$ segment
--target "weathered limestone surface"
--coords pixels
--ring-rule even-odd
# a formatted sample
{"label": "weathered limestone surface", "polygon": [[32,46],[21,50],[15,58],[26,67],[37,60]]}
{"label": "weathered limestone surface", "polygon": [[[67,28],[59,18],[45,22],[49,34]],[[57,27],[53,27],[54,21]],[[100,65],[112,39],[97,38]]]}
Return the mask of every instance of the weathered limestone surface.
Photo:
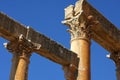
{"label": "weathered limestone surface", "polygon": [[78,69],[75,65],[71,64],[69,65],[67,65],[63,66],[64,74],[64,75],[66,79],[67,80],[76,80],[78,75]]}
{"label": "weathered limestone surface", "polygon": [[34,52],[36,52],[41,55],[53,61],[62,65],[67,65],[73,63],[71,64],[77,65],[77,60],[78,62],[77,56],[76,54],[63,47],[59,44],[52,40],[37,32],[31,28],[28,28],[13,20],[6,15],[2,13],[0,13],[0,35],[4,38],[12,42],[13,42],[22,34],[24,38],[32,43],[39,48],[40,47],[39,51],[38,49],[34,49]]}
{"label": "weathered limestone surface", "polygon": [[[76,16],[80,13],[82,13],[82,15],[80,16],[87,18],[88,20],[88,22],[90,22],[92,27],[91,28],[93,34],[92,35],[92,39],[94,40],[107,50],[110,52],[117,51],[120,49],[120,33],[119,29],[118,29],[109,21],[103,16],[95,9],[85,0],[80,0],[76,2],[75,6],[70,7],[72,6],[70,6],[65,9],[65,16],[65,20],[69,20],[68,21],[74,17],[72,16]],[[72,14],[72,15],[71,18],[69,14]],[[66,13],[67,11],[68,9],[69,15],[68,13]],[[75,11],[70,11],[73,10]]]}
{"label": "weathered limestone surface", "polygon": [[[0,36],[12,42],[16,41],[21,34],[25,39],[26,42],[30,42],[33,45],[37,47],[32,50],[32,51],[37,53],[51,60],[64,66],[65,74],[68,80],[75,79],[75,77],[72,73],[76,72],[78,64],[78,59],[76,54],[63,47],[59,44],[58,44],[54,41],[37,32],[31,28],[29,27],[24,26],[8,17],[9,16],[2,14],[4,13],[0,13]],[[111,23],[95,9],[85,0],[79,0],[75,5],[75,7],[72,5],[65,9],[65,18],[68,22],[72,20],[75,22],[66,25],[70,25],[68,26],[75,24],[76,27],[77,25],[78,27],[80,19],[82,21],[80,17],[81,17],[91,26],[92,35],[91,38],[93,39],[110,52],[115,56],[116,56],[116,53],[113,52],[118,52],[120,48],[120,31]],[[79,36],[78,32],[79,32],[82,31],[82,27],[81,29],[74,28],[74,26],[72,26],[69,31],[70,33],[71,31],[71,43],[73,46],[78,44],[77,43],[77,42],[74,42],[75,38]],[[13,67],[11,75],[11,80],[12,80],[16,71],[16,66],[18,66],[19,65],[18,62],[13,62]],[[79,37],[78,41],[79,43],[83,43],[89,48],[90,45],[86,43],[89,39],[82,38],[84,37]],[[118,80],[120,80],[120,69],[119,65],[117,65],[117,72]],[[20,61],[21,64],[25,65],[27,65],[26,61],[22,59]],[[87,66],[91,66],[86,64],[90,62],[86,62],[80,63],[80,67],[82,65]],[[82,53],[83,52],[87,53],[86,54],[90,52],[89,49],[88,50],[88,51],[83,49]],[[118,64],[120,59],[119,60],[119,56],[116,63]],[[73,50],[77,51],[75,47],[72,47]],[[90,79],[88,75],[88,79],[84,79],[86,80]],[[79,16],[80,13],[80,16],[79,18],[75,18]],[[73,30],[77,30],[79,31],[77,32]],[[68,72],[69,74],[71,76],[68,76]],[[88,57],[86,56],[87,59],[89,56],[88,54]],[[77,22],[76,20],[77,20],[79,21]],[[83,24],[82,24],[83,26],[85,25]],[[86,36],[86,34],[83,35]],[[83,48],[82,46],[81,50]],[[85,59],[83,60],[84,62],[85,60]],[[20,67],[19,67],[20,69],[22,68]],[[72,65],[74,66],[69,66]],[[77,23],[75,23],[76,21]],[[72,32],[71,30],[72,28]],[[84,44],[83,46],[85,46]],[[79,54],[78,56],[80,56]],[[84,56],[83,54],[82,56]],[[86,72],[85,74],[87,74]],[[80,40],[81,39],[83,40]],[[19,71],[18,72],[19,74]]]}
{"label": "weathered limestone surface", "polygon": [[27,30],[24,26],[13,20],[6,15],[2,13],[0,13],[0,33],[1,37],[2,37],[10,41],[12,41],[16,39],[18,35],[19,37],[21,34],[25,36],[26,36],[27,32]]}
{"label": "weathered limestone surface", "polygon": [[12,67],[11,73],[10,80],[27,80],[27,76],[28,70],[29,59],[34,48],[36,48],[36,46],[35,46],[30,42],[29,42],[25,39],[24,38],[22,35],[20,36],[19,36],[18,40],[9,42],[10,43],[4,44],[5,46],[8,50],[10,52],[13,54]]}
{"label": "weathered limestone surface", "polygon": [[[88,22],[87,18],[84,16],[81,4],[82,4],[83,0],[79,1],[76,4],[75,8],[71,7],[71,5],[66,8],[65,11],[65,20],[62,22],[69,27],[68,33],[69,31],[71,35],[71,50],[76,53],[78,57],[80,60],[78,66],[78,76],[76,78],[78,79],[72,79],[74,80],[89,80],[91,79],[90,76],[91,75],[90,70],[90,46],[91,42],[90,44],[91,34],[91,27],[90,29],[91,25],[90,22]],[[71,13],[67,13],[70,12],[71,12],[72,16],[70,17],[66,15],[68,15]],[[71,79],[67,79],[70,80],[71,80]],[[74,9],[71,9],[72,8]],[[67,11],[68,9],[68,12]],[[68,76],[69,78],[69,75]]]}
{"label": "weathered limestone surface", "polygon": [[[78,80],[90,80],[90,42],[90,38],[91,38],[97,42],[103,47],[109,51],[109,52],[113,53],[114,57],[116,54],[112,52],[117,51],[119,51],[120,47],[120,31],[112,24],[103,16],[95,9],[92,6],[85,1],[87,0],[80,0],[76,2],[75,6],[71,5],[66,8],[65,9],[65,20],[61,22],[66,25],[71,29],[67,31],[69,31],[70,32],[71,36],[71,50],[77,53],[78,57],[80,60],[78,67]],[[119,80],[120,75],[119,77],[120,71],[119,73],[119,68],[117,65],[117,74],[118,80]],[[120,63],[117,57],[117,59],[116,63]]]}
{"label": "weathered limestone surface", "polygon": [[[30,30],[28,37],[28,39],[35,43],[41,44],[41,46],[40,50],[35,50],[35,52],[39,53],[44,56],[44,55],[48,58],[54,60],[56,62],[57,61],[58,62],[59,60],[59,63],[64,65],[72,63],[76,65],[77,65],[77,60],[78,62],[77,55],[63,47],[59,44],[58,44],[54,41],[48,38],[43,35],[42,35],[37,32],[35,32],[32,28],[28,29]],[[31,37],[32,36],[34,37]]]}
{"label": "weathered limestone surface", "polygon": [[103,16],[95,9],[87,2],[85,1],[87,0],[85,0],[83,4],[82,3],[84,13],[86,16],[90,16],[89,15],[93,16],[93,20],[98,22],[98,24],[97,25],[93,25],[92,30],[93,34],[92,38],[102,46],[110,52],[116,51],[120,49],[120,33],[119,29],[118,29],[109,21]]}

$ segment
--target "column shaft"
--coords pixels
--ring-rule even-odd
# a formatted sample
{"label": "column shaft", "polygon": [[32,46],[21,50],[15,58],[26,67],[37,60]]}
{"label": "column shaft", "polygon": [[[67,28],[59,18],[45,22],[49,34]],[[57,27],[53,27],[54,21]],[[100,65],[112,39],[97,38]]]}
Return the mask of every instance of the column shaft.
{"label": "column shaft", "polygon": [[78,67],[78,76],[77,80],[90,80],[90,43],[87,41],[83,39],[79,39],[77,40],[78,39],[74,40],[71,42],[71,50],[78,54],[78,56],[80,59],[80,61]]}
{"label": "column shaft", "polygon": [[38,50],[39,49],[38,46],[37,46],[32,43],[30,42],[32,41],[27,40],[22,34],[18,37],[19,38],[14,41],[8,42],[10,43],[5,43],[4,45],[8,50],[8,51],[13,53],[12,68],[10,78],[10,80],[27,80],[28,74],[28,67],[29,61],[31,54],[35,48],[36,49]]}
{"label": "column shaft", "polygon": [[19,61],[16,72],[15,77],[15,79],[13,80],[26,80],[27,78],[26,72],[29,70],[27,70],[28,68],[28,63],[29,65],[28,59],[24,56],[25,57],[21,56],[20,55]]}
{"label": "column shaft", "polygon": [[12,65],[10,76],[10,80],[14,80],[15,75],[18,63],[19,58],[18,57],[16,54],[13,54]]}

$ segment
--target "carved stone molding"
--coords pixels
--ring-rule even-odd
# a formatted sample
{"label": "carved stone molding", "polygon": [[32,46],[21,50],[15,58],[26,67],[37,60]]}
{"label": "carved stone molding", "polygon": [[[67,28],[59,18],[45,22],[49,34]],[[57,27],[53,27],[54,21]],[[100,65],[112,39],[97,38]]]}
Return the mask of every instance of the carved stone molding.
{"label": "carved stone molding", "polygon": [[83,16],[82,13],[76,16],[71,19],[63,21],[63,23],[67,25],[67,27],[68,25],[70,29],[67,31],[70,32],[71,36],[71,41],[77,39],[84,39],[88,41],[89,41],[91,37],[91,33],[90,28],[91,24],[90,26],[87,21]]}
{"label": "carved stone molding", "polygon": [[67,31],[70,32],[71,36],[71,41],[78,39],[83,39],[89,41],[90,41],[91,35],[91,26],[97,26],[95,25],[99,23],[99,22],[95,16],[94,18],[92,14],[87,15],[89,14],[85,15],[87,14],[83,11],[85,11],[83,5],[85,4],[86,0],[79,0],[75,3],[75,7],[74,5],[71,5],[66,8],[65,9],[65,20],[61,22],[64,24],[68,26],[69,26],[70,29]]}
{"label": "carved stone molding", "polygon": [[39,48],[32,43],[30,43],[32,42],[26,39],[21,35],[20,35],[18,39],[15,40],[4,44],[4,45],[8,50],[10,52],[13,54],[15,54],[19,56],[21,57],[19,58],[23,58],[27,60],[26,57],[30,58],[28,57],[30,57],[32,52],[33,52],[34,49],[38,49]]}
{"label": "carved stone molding", "polygon": [[65,20],[61,22],[64,24],[68,26],[69,26],[70,29],[67,31],[70,32],[71,36],[71,41],[77,39],[83,39],[89,41],[90,41],[91,35],[91,33],[90,26],[94,24],[93,17],[91,19],[91,16],[85,16],[84,12],[82,8],[82,6],[84,2],[84,0],[80,0],[76,2],[75,6],[72,5],[71,7],[71,5],[66,8],[65,9]]}

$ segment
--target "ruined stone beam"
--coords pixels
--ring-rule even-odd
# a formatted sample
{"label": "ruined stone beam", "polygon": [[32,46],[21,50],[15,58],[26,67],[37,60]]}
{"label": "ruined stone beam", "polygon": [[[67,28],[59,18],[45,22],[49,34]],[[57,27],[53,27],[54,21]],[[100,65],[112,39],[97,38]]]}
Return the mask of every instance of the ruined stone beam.
{"label": "ruined stone beam", "polygon": [[27,40],[36,45],[41,45],[40,49],[38,51],[37,49],[33,51],[53,61],[62,65],[67,65],[72,64],[76,66],[77,64],[78,58],[77,60],[77,55],[74,53],[63,47],[59,44],[52,40],[37,32],[31,28],[29,26],[28,28],[23,25],[22,25],[14,20],[13,20],[6,15],[2,13],[0,13],[0,36],[10,41],[14,41],[15,40],[22,34],[26,39]]}
{"label": "ruined stone beam", "polygon": [[98,24],[94,26],[93,24],[92,30],[93,34],[92,39],[96,41],[97,42],[106,49],[110,52],[118,51],[120,48],[120,30],[115,27],[115,25],[114,25],[103,16],[95,9],[85,0],[84,1],[82,4],[83,13],[88,17],[89,16],[93,16],[93,20],[97,21],[98,23]]}

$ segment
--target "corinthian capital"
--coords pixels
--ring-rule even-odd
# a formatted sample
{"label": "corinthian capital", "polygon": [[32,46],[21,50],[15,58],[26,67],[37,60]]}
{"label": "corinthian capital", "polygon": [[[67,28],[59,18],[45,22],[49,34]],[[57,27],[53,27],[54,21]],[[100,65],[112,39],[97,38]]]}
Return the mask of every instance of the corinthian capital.
{"label": "corinthian capital", "polygon": [[21,35],[18,37],[19,38],[15,40],[8,43],[5,43],[4,45],[8,50],[10,52],[19,56],[26,57],[28,57],[29,58],[34,49],[38,49],[38,46],[37,46],[30,41],[26,39],[26,38]]}
{"label": "corinthian capital", "polygon": [[81,39],[90,40],[90,33],[91,33],[90,29],[90,25],[88,25],[87,21],[82,13],[81,11],[81,13],[76,16],[75,16],[72,18],[68,20],[63,21],[63,23],[67,25],[67,27],[68,25],[70,29],[67,31],[70,32],[71,36],[71,40],[77,39]]}
{"label": "corinthian capital", "polygon": [[71,36],[71,40],[78,39],[84,39],[88,41],[90,40],[90,35],[91,33],[90,28],[91,24],[90,23],[94,20],[90,20],[91,18],[89,20],[88,16],[85,15],[83,10],[82,7],[82,6],[84,2],[84,0],[80,0],[76,2],[75,6],[72,5],[71,7],[71,5],[66,8],[65,11],[65,20],[61,22],[64,24],[68,26],[69,26],[69,28],[68,32],[70,32]]}

